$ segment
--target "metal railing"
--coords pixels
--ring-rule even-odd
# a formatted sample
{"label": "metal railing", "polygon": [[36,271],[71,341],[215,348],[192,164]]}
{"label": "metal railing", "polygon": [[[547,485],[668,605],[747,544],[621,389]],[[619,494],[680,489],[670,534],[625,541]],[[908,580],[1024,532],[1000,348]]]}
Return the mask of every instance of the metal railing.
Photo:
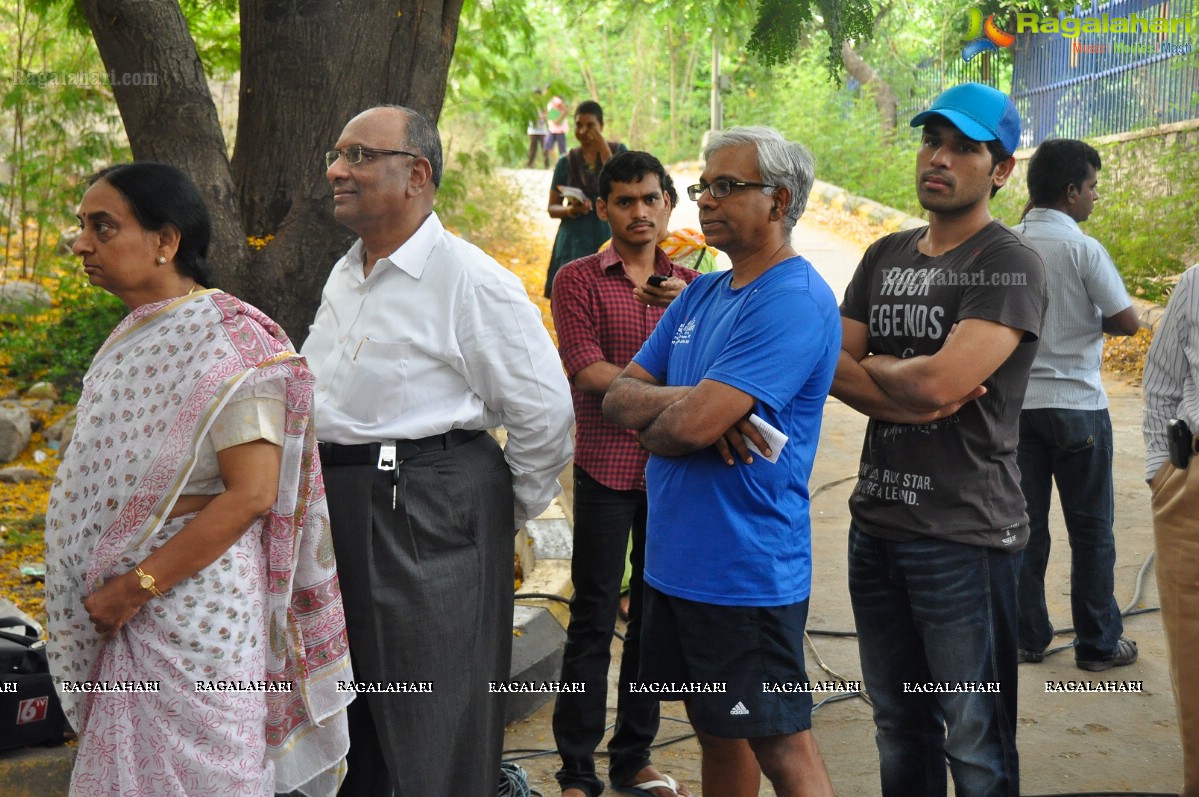
{"label": "metal railing", "polygon": [[[1009,28],[1016,36],[1013,51],[1012,95],[1023,119],[1021,145],[1033,146],[1050,137],[1090,138],[1199,117],[1199,60],[1194,53],[1199,37],[1187,31],[1184,20],[1190,20],[1190,32],[1199,30],[1199,11],[1194,0],[1115,0],[1060,15],[1083,21],[1076,36],[1068,37],[1058,33],[1021,33]],[[1103,25],[1117,18],[1130,19],[1135,32],[1103,31]],[[1173,31],[1150,31],[1154,19],[1161,28],[1174,21]],[[1087,20],[1100,30],[1086,33]]]}

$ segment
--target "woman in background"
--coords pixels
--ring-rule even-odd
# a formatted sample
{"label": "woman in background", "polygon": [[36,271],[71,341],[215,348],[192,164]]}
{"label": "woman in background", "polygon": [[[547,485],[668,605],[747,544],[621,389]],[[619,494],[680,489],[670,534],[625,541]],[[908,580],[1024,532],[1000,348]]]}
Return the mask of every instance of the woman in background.
{"label": "woman in background", "polygon": [[[578,258],[596,253],[611,236],[611,230],[607,222],[600,219],[595,210],[595,201],[598,196],[598,175],[604,164],[613,156],[627,149],[623,144],[605,139],[602,133],[604,124],[602,107],[596,101],[584,101],[575,111],[575,135],[580,143],[559,160],[554,170],[549,196],[548,214],[553,218],[562,220],[554,244],[544,294],[547,298],[551,298],[553,279],[560,267]],[[563,192],[561,185],[575,190]]]}

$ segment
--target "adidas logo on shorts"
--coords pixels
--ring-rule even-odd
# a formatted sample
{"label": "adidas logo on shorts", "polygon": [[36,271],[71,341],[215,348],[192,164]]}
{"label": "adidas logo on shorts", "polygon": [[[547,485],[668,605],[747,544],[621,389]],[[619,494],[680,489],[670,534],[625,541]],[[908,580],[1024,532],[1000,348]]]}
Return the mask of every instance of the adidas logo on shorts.
{"label": "adidas logo on shorts", "polygon": [[750,713],[743,703],[739,701],[730,711],[730,715],[748,715]]}

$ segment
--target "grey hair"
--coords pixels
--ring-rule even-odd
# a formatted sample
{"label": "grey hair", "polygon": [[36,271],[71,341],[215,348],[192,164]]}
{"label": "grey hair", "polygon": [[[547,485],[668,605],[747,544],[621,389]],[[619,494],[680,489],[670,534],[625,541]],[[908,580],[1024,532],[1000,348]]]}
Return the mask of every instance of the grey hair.
{"label": "grey hair", "polygon": [[431,179],[435,188],[439,188],[443,174],[443,156],[440,136],[436,123],[423,113],[401,105],[385,104],[376,107],[389,109],[401,112],[407,117],[405,142],[402,146],[429,160],[432,172]]}
{"label": "grey hair", "polygon": [[[704,151],[705,160],[709,159],[716,151],[731,146],[753,144],[756,148],[758,169],[762,182],[789,188],[791,196],[790,201],[784,211],[783,224],[785,234],[789,240],[794,226],[804,212],[813,184],[815,172],[815,160],[809,150],[800,143],[787,141],[780,132],[773,128],[764,126],[742,126],[712,133]],[[762,193],[769,193],[772,189],[764,188]]]}

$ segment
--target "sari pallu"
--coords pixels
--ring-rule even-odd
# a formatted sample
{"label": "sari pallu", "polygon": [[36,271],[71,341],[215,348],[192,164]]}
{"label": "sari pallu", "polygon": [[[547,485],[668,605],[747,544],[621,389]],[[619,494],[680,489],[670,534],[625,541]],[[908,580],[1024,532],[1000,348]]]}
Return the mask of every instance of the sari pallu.
{"label": "sari pallu", "polygon": [[[85,377],[76,431],[58,472],[47,513],[47,599],[50,661],[68,717],[82,739],[71,794],[268,794],[300,789],[311,795],[334,794],[343,775],[348,740],[344,710],[354,693],[337,691],[337,680],[352,680],[342,607],[311,416],[313,378],[276,324],[259,311],[220,291],[207,291],[136,309],[109,336]],[[274,507],[216,562],[148,604],[108,643],[94,631],[81,602],[106,579],[128,571],[185,525],[189,517],[166,519],[195,466],[199,443],[236,391],[272,379],[285,387],[286,411],[279,492]],[[159,693],[104,693],[72,691],[77,683],[159,681]],[[196,682],[255,687],[288,684],[291,691],[208,691]]]}

